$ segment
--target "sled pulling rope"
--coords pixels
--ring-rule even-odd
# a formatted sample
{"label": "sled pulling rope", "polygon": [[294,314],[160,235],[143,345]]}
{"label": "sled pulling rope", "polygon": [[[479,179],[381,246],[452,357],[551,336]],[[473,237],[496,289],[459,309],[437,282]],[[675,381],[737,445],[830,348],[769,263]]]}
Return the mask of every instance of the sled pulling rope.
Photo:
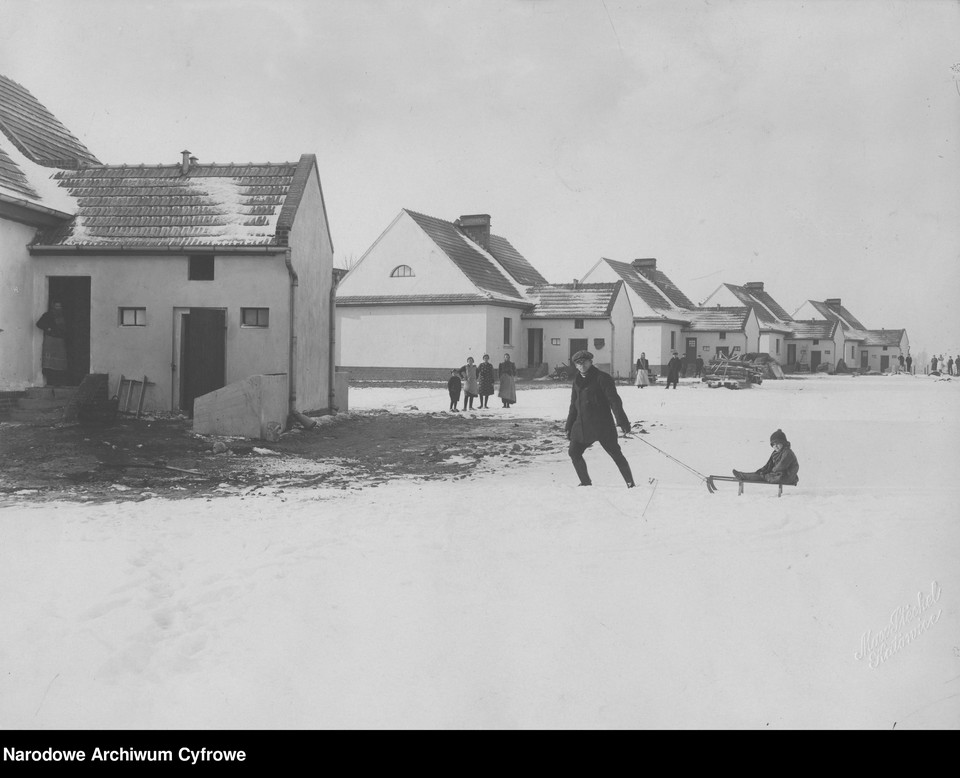
{"label": "sled pulling rope", "polygon": [[[716,488],[713,483],[710,477],[704,475],[688,465],[650,443],[640,436],[639,440],[673,461],[704,482],[708,490],[711,494],[715,492]],[[629,437],[633,437],[631,434]]]}

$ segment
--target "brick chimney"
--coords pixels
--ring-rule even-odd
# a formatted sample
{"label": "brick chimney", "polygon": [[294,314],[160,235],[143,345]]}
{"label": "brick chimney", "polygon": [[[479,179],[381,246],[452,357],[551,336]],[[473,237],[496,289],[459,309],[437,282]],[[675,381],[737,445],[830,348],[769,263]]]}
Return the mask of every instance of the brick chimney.
{"label": "brick chimney", "polygon": [[185,175],[189,172],[191,165],[191,159],[192,159],[190,150],[184,150],[180,153],[182,154],[181,169],[181,174]]}
{"label": "brick chimney", "polygon": [[764,289],[764,282],[748,282],[744,284],[744,288],[749,291],[755,291],[762,292]]}
{"label": "brick chimney", "polygon": [[841,308],[841,298],[829,298],[824,301],[826,306],[832,309]]}
{"label": "brick chimney", "polygon": [[491,217],[487,214],[475,214],[473,215],[461,215],[459,219],[455,222],[456,226],[472,240],[479,245],[485,250],[489,250]]}
{"label": "brick chimney", "polygon": [[638,258],[631,261],[631,266],[642,275],[649,277],[655,273],[656,269],[656,258]]}

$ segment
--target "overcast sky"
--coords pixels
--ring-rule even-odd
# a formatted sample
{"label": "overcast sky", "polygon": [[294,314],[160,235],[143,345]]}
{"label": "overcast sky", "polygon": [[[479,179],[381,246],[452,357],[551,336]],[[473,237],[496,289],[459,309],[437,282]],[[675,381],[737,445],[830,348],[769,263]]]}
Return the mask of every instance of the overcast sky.
{"label": "overcast sky", "polygon": [[650,256],[697,303],[723,282],[761,281],[790,314],[805,300],[838,297],[868,328],[907,328],[914,351],[960,351],[960,4],[952,0],[723,0],[636,2],[613,0],[314,0],[224,1],[0,0],[0,72],[25,86],[106,164],[176,163],[187,148],[203,162],[285,161],[316,153],[339,266],[359,258],[403,207],[451,220],[466,213],[490,213],[493,225],[553,283],[579,278],[602,256],[623,260]]}

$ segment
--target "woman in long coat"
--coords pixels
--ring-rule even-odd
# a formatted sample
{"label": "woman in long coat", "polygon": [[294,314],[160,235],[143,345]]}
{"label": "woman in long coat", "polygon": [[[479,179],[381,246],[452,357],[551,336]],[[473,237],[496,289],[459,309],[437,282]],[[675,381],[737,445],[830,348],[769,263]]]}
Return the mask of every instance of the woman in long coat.
{"label": "woman in long coat", "polygon": [[42,315],[35,325],[44,331],[42,350],[42,359],[41,366],[48,385],[59,385],[63,383],[65,373],[68,369],[66,342],[66,335],[67,325],[61,302],[54,302],[50,309]]}
{"label": "woman in long coat", "polygon": [[488,397],[494,393],[494,369],[489,360],[489,354],[483,354],[483,360],[477,368],[478,376],[480,403],[480,408],[488,408]]}
{"label": "woman in long coat", "polygon": [[477,368],[472,357],[468,357],[466,364],[460,368],[460,373],[463,379],[464,401],[463,410],[473,409],[473,400],[478,394],[479,389],[478,384]]}
{"label": "woman in long coat", "polygon": [[509,408],[516,400],[515,378],[516,374],[516,366],[510,359],[509,355],[505,353],[504,360],[498,365],[499,384],[498,396],[501,398],[504,408]]}
{"label": "woman in long coat", "polygon": [[635,383],[638,388],[643,388],[650,385],[649,372],[649,362],[645,356],[645,352],[642,352],[636,363],[636,369],[637,373]]}

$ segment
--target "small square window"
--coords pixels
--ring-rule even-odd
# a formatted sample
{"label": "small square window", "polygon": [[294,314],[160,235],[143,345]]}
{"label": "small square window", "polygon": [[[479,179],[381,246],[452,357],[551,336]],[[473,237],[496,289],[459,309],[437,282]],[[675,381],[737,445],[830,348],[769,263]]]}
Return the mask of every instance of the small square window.
{"label": "small square window", "polygon": [[726,332],[720,332],[719,335],[719,339],[721,340],[725,340],[726,338]]}
{"label": "small square window", "polygon": [[241,327],[265,328],[269,327],[269,308],[241,308]]}
{"label": "small square window", "polygon": [[888,347],[887,346],[883,346],[882,349],[883,351],[887,351],[888,349]]}
{"label": "small square window", "polygon": [[118,322],[120,327],[137,326],[142,327],[146,326],[146,307],[122,307],[118,309]]}
{"label": "small square window", "polygon": [[554,346],[559,346],[561,343],[561,339],[559,338],[551,338],[551,345]]}
{"label": "small square window", "polygon": [[819,339],[813,339],[812,344],[815,345],[819,345]]}
{"label": "small square window", "polygon": [[574,328],[577,329],[583,329],[584,327],[584,320],[582,319],[575,319],[574,322]]}
{"label": "small square window", "polygon": [[188,280],[205,281],[214,280],[214,257],[211,255],[195,255],[189,257],[189,265]]}

